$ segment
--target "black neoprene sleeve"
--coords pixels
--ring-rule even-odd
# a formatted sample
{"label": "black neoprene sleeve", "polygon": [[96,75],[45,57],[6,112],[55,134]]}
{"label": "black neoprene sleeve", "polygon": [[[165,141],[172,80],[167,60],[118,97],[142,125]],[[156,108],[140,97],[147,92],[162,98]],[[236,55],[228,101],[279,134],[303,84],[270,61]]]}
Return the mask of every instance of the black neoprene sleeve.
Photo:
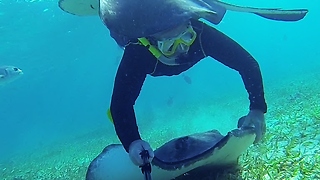
{"label": "black neoprene sleeve", "polygon": [[255,109],[260,110],[266,113],[267,109],[267,105],[265,101],[264,95],[264,91],[262,77],[259,65],[255,59],[241,46],[236,42],[221,32],[206,25],[203,26],[203,31],[201,36],[202,40],[202,45],[205,53],[218,61],[231,68],[239,72],[241,76],[244,83],[246,89],[249,95],[250,105],[250,109]]}

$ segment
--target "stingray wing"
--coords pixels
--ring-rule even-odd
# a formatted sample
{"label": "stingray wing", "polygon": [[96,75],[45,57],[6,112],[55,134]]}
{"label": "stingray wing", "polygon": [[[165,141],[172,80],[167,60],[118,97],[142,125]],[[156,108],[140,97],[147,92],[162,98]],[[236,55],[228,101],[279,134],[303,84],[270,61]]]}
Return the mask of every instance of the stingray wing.
{"label": "stingray wing", "polygon": [[219,5],[226,8],[228,10],[240,12],[254,13],[255,14],[268,19],[280,21],[297,21],[303,19],[308,12],[308,10],[306,9],[299,9],[285,10],[278,8],[260,8],[246,7],[238,6],[230,4],[215,0],[207,0],[205,1],[209,4],[214,4]]}
{"label": "stingray wing", "polygon": [[94,16],[99,14],[99,0],[59,0],[58,2],[58,6],[64,11],[71,14],[81,16]]}

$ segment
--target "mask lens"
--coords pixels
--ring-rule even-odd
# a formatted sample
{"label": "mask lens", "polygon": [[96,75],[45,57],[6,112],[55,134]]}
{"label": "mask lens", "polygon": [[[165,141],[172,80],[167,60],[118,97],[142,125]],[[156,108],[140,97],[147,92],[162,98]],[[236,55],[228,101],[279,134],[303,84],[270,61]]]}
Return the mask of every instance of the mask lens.
{"label": "mask lens", "polygon": [[194,31],[189,27],[187,31],[182,34],[179,39],[180,43],[182,43],[189,46],[193,43],[196,37],[196,35]]}
{"label": "mask lens", "polygon": [[163,52],[164,53],[169,52],[173,50],[174,42],[176,41],[172,40],[167,39],[169,40],[159,41],[158,42],[158,46],[159,50]]}
{"label": "mask lens", "polygon": [[191,26],[190,25],[187,29],[178,36],[175,38],[167,39],[160,41],[158,41],[158,47],[159,49],[164,55],[169,56],[173,55],[178,47],[180,47],[180,50],[188,50],[196,38],[196,34],[194,30],[193,30]]}

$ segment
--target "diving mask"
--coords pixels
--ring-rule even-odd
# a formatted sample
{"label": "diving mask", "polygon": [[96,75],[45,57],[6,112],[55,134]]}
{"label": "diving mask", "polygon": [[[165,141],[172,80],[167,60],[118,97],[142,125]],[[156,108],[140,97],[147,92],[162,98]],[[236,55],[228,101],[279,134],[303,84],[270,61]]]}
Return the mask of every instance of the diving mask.
{"label": "diving mask", "polygon": [[162,39],[157,41],[158,47],[158,48],[163,54],[164,55],[168,57],[174,55],[177,51],[178,49],[178,52],[186,52],[190,49],[189,48],[195,40],[197,35],[195,31],[193,29],[191,25],[188,25],[186,29],[181,33],[177,36],[172,38]]}

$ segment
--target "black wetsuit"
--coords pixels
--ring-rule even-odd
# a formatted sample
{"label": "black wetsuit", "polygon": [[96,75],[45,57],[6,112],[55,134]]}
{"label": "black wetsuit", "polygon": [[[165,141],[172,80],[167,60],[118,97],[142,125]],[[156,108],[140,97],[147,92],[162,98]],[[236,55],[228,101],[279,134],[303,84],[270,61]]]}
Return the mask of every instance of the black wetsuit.
{"label": "black wetsuit", "polygon": [[150,53],[146,47],[138,44],[131,44],[125,47],[125,51],[118,69],[115,80],[110,109],[114,123],[116,132],[126,151],[128,152],[130,143],[140,138],[133,106],[141,90],[143,84],[147,75],[156,76],[166,76],[177,75],[188,69],[207,56],[209,56],[229,67],[239,72],[243,80],[246,89],[249,95],[250,105],[250,109],[257,109],[266,112],[267,106],[265,101],[262,78],[259,66],[256,60],[244,49],[234,41],[219,31],[199,21],[192,21],[192,26],[198,35],[195,41],[189,49],[188,56],[179,58],[179,62],[187,62],[189,63],[175,66],[169,66],[164,64],[159,61]]}

